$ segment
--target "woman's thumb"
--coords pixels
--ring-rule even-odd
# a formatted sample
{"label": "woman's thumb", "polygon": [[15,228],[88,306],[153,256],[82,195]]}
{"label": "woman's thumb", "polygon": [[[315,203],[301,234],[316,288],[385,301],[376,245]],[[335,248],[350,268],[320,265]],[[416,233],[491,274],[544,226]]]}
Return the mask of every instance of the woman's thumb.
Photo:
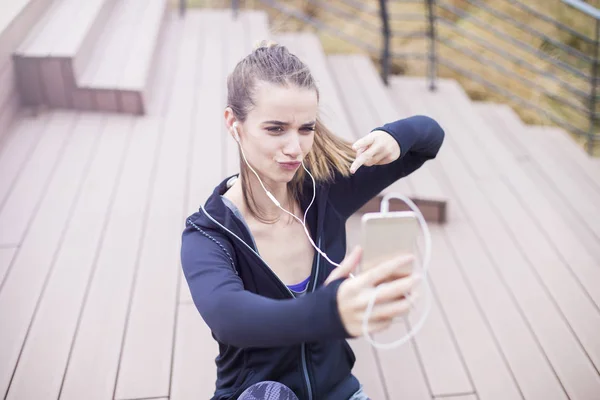
{"label": "woman's thumb", "polygon": [[357,245],[345,258],[339,266],[333,270],[325,281],[325,286],[332,282],[340,278],[344,278],[349,276],[352,272],[358,265],[360,261],[362,254],[362,249]]}

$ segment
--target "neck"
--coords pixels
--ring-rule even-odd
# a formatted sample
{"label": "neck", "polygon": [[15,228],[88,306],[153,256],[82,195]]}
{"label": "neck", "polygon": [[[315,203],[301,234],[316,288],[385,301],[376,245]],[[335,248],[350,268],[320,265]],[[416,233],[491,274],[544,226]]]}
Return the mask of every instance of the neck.
{"label": "neck", "polygon": [[[268,196],[256,176],[250,171],[245,177],[249,182],[252,192],[252,197],[256,205],[263,213],[262,217],[268,220],[292,218],[275,204]],[[276,184],[268,182],[261,178],[266,189],[275,197],[282,207],[290,212],[294,213],[286,183]],[[239,193],[239,197],[243,203],[242,178],[239,178],[231,189]]]}

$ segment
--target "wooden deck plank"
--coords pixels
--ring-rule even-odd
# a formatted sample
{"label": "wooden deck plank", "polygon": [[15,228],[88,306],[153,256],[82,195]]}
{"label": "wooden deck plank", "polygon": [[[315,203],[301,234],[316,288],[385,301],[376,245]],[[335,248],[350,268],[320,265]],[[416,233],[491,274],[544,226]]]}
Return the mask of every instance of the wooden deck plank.
{"label": "wooden deck plank", "polygon": [[[597,361],[600,344],[594,337],[600,329],[600,320],[597,313],[583,293],[572,281],[548,243],[536,228],[536,224],[520,205],[516,196],[504,182],[486,183],[480,187],[493,202],[497,211],[501,214],[505,224],[510,227],[510,234],[522,244],[522,250],[528,258],[536,273],[538,279],[542,281],[554,300],[554,308],[549,307],[545,310],[538,305],[537,310],[533,310],[530,319],[533,326],[539,326],[538,338],[570,398],[584,398],[591,393],[598,393],[600,389]],[[534,297],[530,286],[528,297]],[[521,281],[525,274],[520,270]],[[554,276],[550,276],[549,270],[554,272]]]}
{"label": "wooden deck plank", "polygon": [[[15,372],[7,399],[38,398],[58,398],[73,339],[90,279],[93,275],[97,253],[103,238],[117,186],[120,180],[122,163],[127,152],[132,120],[123,118],[113,118],[105,125],[95,154],[74,205],[70,221],[66,229],[52,267],[52,271],[46,283],[31,325]],[[88,116],[95,124],[102,125],[102,116]],[[80,130],[76,135],[89,135],[94,136],[92,132]],[[83,168],[87,160],[80,165],[73,165],[72,168]],[[36,385],[31,385],[31,376],[36,376]]]}
{"label": "wooden deck plank", "polygon": [[[413,99],[414,112],[424,113],[438,119],[448,132],[445,147],[438,156],[438,164],[433,165],[437,171],[449,171],[438,175],[446,175],[446,180],[455,188],[450,198],[467,216],[459,235],[451,235],[462,239],[453,241],[453,245],[468,272],[469,279],[492,328],[513,375],[525,397],[566,398],[564,393],[534,335],[528,322],[522,315],[524,306],[527,315],[544,310],[554,313],[553,307],[538,283],[526,269],[525,260],[516,250],[509,236],[477,188],[472,172],[464,164],[464,155],[455,146],[457,131],[464,131],[465,127],[450,115],[444,112],[441,99],[414,88],[398,87]],[[455,222],[447,231],[458,229],[461,225]],[[545,309],[540,309],[539,302],[546,305]],[[535,384],[536,380],[543,381],[544,385]],[[464,255],[468,247],[471,256]],[[492,229],[483,228],[487,223]],[[573,339],[568,334],[565,339]],[[494,261],[502,263],[496,266]]]}
{"label": "wooden deck plank", "polygon": [[[487,312],[481,308],[477,295],[473,290],[472,284],[467,278],[467,274],[470,269],[479,267],[476,260],[469,261],[458,257],[455,242],[465,236],[453,238],[467,229],[461,215],[445,226],[429,226],[435,248],[432,252],[431,265],[443,265],[443,269],[432,267],[430,273],[430,283],[454,335],[472,384],[480,399],[521,399],[522,396],[500,348],[490,325]],[[458,223],[458,229],[448,229]]]}
{"label": "wooden deck plank", "polygon": [[117,91],[118,83],[123,73],[124,64],[131,58],[130,45],[130,41],[122,38],[130,38],[134,37],[141,19],[139,15],[144,15],[146,10],[151,9],[151,7],[142,8],[147,3],[139,1],[129,1],[123,2],[124,6],[122,10],[116,7],[112,15],[106,25],[104,32],[108,32],[112,33],[112,40],[106,44],[104,49],[98,47],[95,51],[103,51],[102,56],[102,61],[98,66],[96,72],[90,82],[84,85],[96,89],[103,89],[94,91],[97,106],[100,110],[107,111],[121,111],[122,107]]}
{"label": "wooden deck plank", "polygon": [[[217,12],[204,11],[208,14],[206,33],[206,41],[204,54],[211,54],[211,57],[203,57],[201,61],[200,70],[204,71],[198,92],[197,103],[195,113],[195,126],[203,128],[196,130],[192,138],[192,157],[189,170],[188,197],[186,204],[186,217],[199,210],[213,190],[215,185],[224,177],[223,169],[214,167],[220,165],[223,152],[222,148],[223,142],[222,137],[215,133],[220,132],[223,123],[222,114],[222,102],[218,101],[224,94],[222,83],[225,78],[224,59],[224,50],[218,40],[220,36],[218,27],[223,25],[224,15]],[[180,303],[188,303],[192,301],[190,292],[181,270]]]}
{"label": "wooden deck plank", "polygon": [[28,118],[24,117],[19,120],[7,135],[6,140],[3,146],[0,150],[0,182],[0,208],[4,203],[14,185],[24,168],[35,148],[40,142],[39,140],[43,130],[46,126],[47,118],[46,114],[36,118]]}
{"label": "wooden deck plank", "polygon": [[570,137],[568,133],[562,129],[553,127],[536,126],[532,126],[527,129],[543,131],[545,138],[549,139],[546,148],[558,157],[565,161],[565,166],[571,169],[574,174],[579,174],[590,183],[594,186],[596,191],[600,193],[600,166],[598,162],[598,157],[594,158],[587,154],[583,147],[576,143],[574,139]]}
{"label": "wooden deck plank", "polygon": [[[447,318],[440,305],[440,299],[432,292],[433,299],[426,299],[426,290],[422,285],[418,291],[421,297],[417,301],[416,307],[411,313],[408,319],[411,327],[415,326],[423,316],[426,302],[432,301],[430,312],[422,328],[413,340],[415,349],[419,356],[421,367],[424,371],[428,383],[429,389],[433,396],[472,392],[474,389],[460,352],[457,347],[455,335],[448,326]],[[445,265],[431,265],[431,268],[445,268]],[[395,336],[397,341],[399,336]]]}
{"label": "wooden deck plank", "polygon": [[[385,386],[391,399],[402,398],[429,398],[434,395],[472,392],[473,388],[458,350],[454,342],[454,334],[449,328],[437,303],[437,299],[432,299],[432,308],[426,322],[415,338],[401,347],[389,350],[376,350],[381,364],[381,369],[386,380]],[[390,343],[398,340],[408,332],[403,321],[392,327],[388,332],[376,335],[375,340],[382,343]],[[409,320],[411,324],[417,323],[423,314],[422,306],[426,303],[424,288],[420,288],[421,297]],[[359,220],[352,225],[348,224],[348,235],[358,239],[360,230]],[[447,267],[440,264],[432,264],[431,268],[435,269]],[[368,342],[362,338],[367,346]],[[404,379],[397,379],[400,375]]]}
{"label": "wooden deck plank", "polygon": [[[395,349],[387,350],[376,350],[381,367],[381,373],[385,380],[385,384],[390,399],[408,399],[423,400],[432,398],[427,376],[425,374],[418,349],[413,340]],[[408,333],[407,325],[400,320],[387,330],[376,335],[375,340],[382,343],[389,343],[398,340]]]}
{"label": "wooden deck plank", "polygon": [[[126,61],[130,59],[130,47],[132,38],[134,38],[139,23],[146,10],[153,9],[150,7],[144,7],[145,3],[134,0],[117,4],[112,13],[105,26],[103,34],[111,38],[107,41],[98,45],[95,51],[101,53],[102,62],[99,63],[96,71],[90,79],[92,87],[99,88],[114,89],[123,71],[122,67]],[[88,82],[87,75],[85,81]]]}
{"label": "wooden deck plank", "polygon": [[[323,121],[335,134],[352,143],[356,140],[356,136],[352,134],[352,127],[336,90],[333,77],[320,41],[316,35],[312,34],[301,34],[299,38],[300,42],[304,48],[304,52],[308,64],[315,79],[320,92],[319,114]],[[365,136],[369,132],[357,132],[359,137]]]}
{"label": "wooden deck plank", "polygon": [[[565,380],[569,380],[568,368],[563,369],[560,365],[568,365],[580,374],[582,380],[593,377],[590,373],[589,362],[566,323],[557,314],[552,300],[519,250],[512,241],[512,234],[506,231],[483,194],[477,190],[475,184],[457,180],[460,170],[458,157],[454,157],[452,164],[444,163],[441,167],[445,170],[453,169],[456,173],[448,177],[450,182],[457,182],[455,192],[456,200],[464,210],[468,210],[471,222],[493,260],[493,279],[510,289],[501,290],[509,293],[499,295],[495,293],[491,294],[500,305],[507,308],[508,303],[517,303],[510,308],[512,315],[510,319],[517,322],[509,322],[508,316],[502,316],[496,321],[491,321],[508,362],[525,398],[566,398],[562,385]],[[489,309],[489,301],[482,304],[490,316],[498,311]],[[570,351],[573,357],[563,358]],[[469,174],[463,170],[459,175],[464,176]],[[478,185],[490,184],[492,182],[485,182]],[[558,381],[556,374],[563,380]],[[510,324],[510,331],[505,330]]]}
{"label": "wooden deck plank", "polygon": [[[361,94],[357,85],[347,83],[355,79],[350,68],[351,58],[346,55],[330,55],[328,60],[332,73],[333,80],[346,113],[349,117],[353,129],[352,133],[356,139],[369,133],[370,130],[381,124],[381,120],[374,114],[374,111],[370,104]],[[386,192],[397,192],[409,196],[413,196],[414,192],[409,181],[411,177],[407,177],[397,181],[387,188]]]}
{"label": "wooden deck plank", "polygon": [[5,87],[9,87],[8,93],[8,97],[4,103],[0,107],[0,151],[2,151],[4,144],[9,133],[13,128],[13,126],[17,121],[21,115],[20,111],[21,107],[18,90],[13,84],[14,82]]}
{"label": "wooden deck plank", "polygon": [[[422,362],[427,375],[431,391],[434,396],[451,393],[467,393],[473,390],[473,386],[460,356],[454,344],[455,339],[453,333],[449,328],[435,298],[432,302],[431,314],[419,335],[415,338]],[[439,176],[434,176],[431,162],[427,163],[411,175],[411,182],[417,194],[421,196],[425,193],[433,193],[438,200],[447,200],[447,196],[442,188]],[[408,103],[406,107],[402,107],[407,114],[420,114],[422,110],[418,104]],[[399,100],[399,108],[410,96],[399,95],[396,88],[392,88],[390,92],[392,97]],[[419,320],[416,316],[410,318],[412,325]],[[432,268],[443,268],[443,267],[432,264]],[[425,300],[421,299],[420,303],[423,304]],[[439,162],[434,159],[433,163]],[[416,312],[417,317],[421,314]]]}
{"label": "wooden deck plank", "polygon": [[[43,15],[51,5],[51,0],[14,0],[16,1],[3,2],[1,6],[0,17],[0,71],[11,69],[13,60],[12,57],[13,53],[20,45],[29,34],[34,25],[41,19]],[[9,85],[0,85],[0,87],[6,87]]]}
{"label": "wooden deck plank", "polygon": [[[535,129],[526,129],[512,110],[507,107],[490,108],[499,117],[495,120],[501,120],[506,128],[504,134],[512,136],[513,140],[519,142],[526,147],[532,163],[538,165],[543,177],[563,200],[564,207],[570,207],[585,224],[596,238],[596,242],[600,245],[600,214],[596,206],[600,201],[600,192],[580,174],[573,175],[560,164],[556,162],[556,155],[548,149],[551,142],[545,133]],[[600,170],[596,173],[600,176]]]}
{"label": "wooden deck plank", "polygon": [[[582,218],[575,203],[585,199],[578,198],[571,192],[567,191],[568,196],[562,195],[560,188],[556,186],[552,180],[548,178],[547,173],[541,165],[533,161],[528,152],[518,160],[530,180],[554,208],[559,209],[564,218],[568,223],[570,228],[590,254],[593,259],[600,259],[600,237],[590,227],[585,218]],[[520,131],[524,134],[529,134],[532,128],[526,128],[510,123],[511,119],[515,121],[510,115],[506,116],[501,116],[497,114],[498,107],[484,105],[486,106],[477,105],[477,111],[488,121],[492,124],[496,137],[500,139],[507,136],[512,137],[512,135],[505,134],[506,130],[515,129]],[[541,142],[546,140],[541,138],[532,146],[542,146]]]}
{"label": "wooden deck plank", "polygon": [[332,72],[333,81],[339,97],[346,114],[349,118],[351,125],[351,137],[355,140],[367,134],[380,123],[374,111],[369,107],[370,103],[363,98],[357,85],[348,83],[356,79],[352,74],[350,63],[350,58],[346,55],[332,55],[327,58]]}
{"label": "wooden deck plank", "polygon": [[[596,305],[600,306],[600,286],[593,283],[600,281],[600,270],[597,262],[577,238],[569,223],[563,216],[536,187],[535,183],[530,180],[527,175],[523,174],[520,167],[508,161],[510,156],[496,140],[494,134],[488,134],[485,141],[478,136],[473,136],[473,140],[478,142],[479,153],[493,161],[492,166],[510,182],[515,191],[519,193],[521,200],[529,212],[533,214],[544,233],[552,242],[555,248],[569,267],[571,272]],[[452,99],[456,103],[468,101],[466,96],[458,84],[451,82],[439,81],[440,91],[444,90]],[[489,129],[478,116],[474,116],[465,120],[472,132],[489,132]],[[470,149],[463,149],[464,154],[470,154]]]}
{"label": "wooden deck plank", "polygon": [[319,116],[323,122],[333,133],[342,138],[352,142],[356,140],[348,117],[341,102],[338,97],[332,76],[327,65],[327,61],[318,38],[314,34],[304,33],[288,33],[275,36],[277,41],[288,48],[292,54],[297,55],[309,68],[315,80],[320,93]]}
{"label": "wooden deck plank", "polygon": [[156,71],[151,83],[150,90],[153,94],[148,100],[146,107],[146,116],[155,117],[166,115],[167,109],[167,100],[171,93],[171,85],[173,78],[173,74],[177,67],[179,44],[183,25],[175,15],[175,12],[169,12],[169,14],[165,19],[165,25],[162,37],[162,44],[158,53]]}
{"label": "wooden deck plank", "polygon": [[[523,364],[510,362],[524,356],[523,348],[534,351],[522,342],[526,335],[522,335],[521,340],[505,344],[503,348],[524,394],[548,391],[553,384],[552,394],[557,396],[563,391],[557,388],[560,383],[567,391],[571,388],[577,392],[568,395],[585,395],[586,391],[597,386],[600,382],[593,366],[568,325],[558,313],[553,299],[523,254],[524,250],[518,249],[518,243],[524,239],[517,233],[517,241],[514,237],[515,233],[508,231],[495,210],[478,187],[497,184],[500,180],[479,181],[477,184],[473,178],[474,174],[461,164],[466,157],[463,149],[459,149],[456,143],[467,139],[470,130],[454,121],[455,133],[446,145],[454,150],[443,153],[441,168],[452,173],[448,180],[456,187],[454,191],[458,201],[469,213],[472,223],[495,262],[499,275],[498,279],[510,288],[511,296],[518,305],[543,354],[532,353],[527,356],[527,370],[522,370]],[[465,116],[458,107],[451,115],[443,106],[449,99],[439,95],[423,99],[435,109],[444,123],[450,126],[453,117],[464,121]],[[591,304],[576,287],[566,296],[581,300],[576,308],[579,315],[583,312],[586,320],[592,317],[592,323],[586,323],[590,328],[587,337],[592,331],[597,319],[597,313],[590,308]],[[556,260],[547,259],[543,269],[548,279],[562,282],[561,287],[565,284],[560,278],[547,271],[548,263],[556,265]],[[488,149],[499,153],[499,146],[495,144]],[[537,368],[536,378],[525,378]],[[509,169],[510,161],[502,164],[503,169]],[[484,141],[491,142],[489,132]],[[482,135],[485,130],[478,130],[478,134]],[[510,354],[517,349],[520,354]],[[534,385],[535,380],[544,384]],[[548,370],[549,362],[553,370]],[[543,398],[550,398],[548,393]],[[557,375],[561,382],[556,381]]]}
{"label": "wooden deck plank", "polygon": [[61,156],[70,137],[73,132],[72,128],[75,119],[71,116],[66,114],[54,114],[48,124],[44,132],[20,174],[19,178],[11,189],[0,211],[0,245],[14,245],[20,243],[43,196],[55,169],[61,160]]}
{"label": "wooden deck plank", "polygon": [[27,233],[0,290],[0,326],[2,326],[2,339],[0,343],[0,393],[4,395],[7,391],[33,316],[47,276],[51,271],[56,251],[61,242],[63,233],[71,214],[71,208],[81,183],[86,173],[85,165],[95,151],[94,145],[97,137],[98,123],[83,119],[73,128],[72,124],[77,118],[73,115],[58,113],[49,122],[46,136],[52,136],[54,130],[76,130],[87,134],[74,135],[67,145],[38,210],[34,214]]}
{"label": "wooden deck plank", "polygon": [[[64,35],[54,42],[51,49],[49,49],[48,56],[55,57],[75,57],[90,30],[104,7],[110,8],[115,0],[89,0],[81,3],[80,7],[71,14],[69,19],[72,23],[69,26],[69,35]],[[59,22],[64,25],[65,20]]]}
{"label": "wooden deck plank", "polygon": [[351,346],[356,358],[356,362],[352,371],[353,374],[359,381],[363,385],[363,389],[366,395],[373,399],[385,399],[389,398],[384,383],[385,377],[380,374],[381,370],[375,353],[369,344],[363,338],[351,339],[347,342]]}
{"label": "wooden deck plank", "polygon": [[198,66],[203,53],[203,28],[206,22],[206,15],[201,13],[188,13],[185,20],[179,57],[179,68],[175,76],[173,96],[170,102],[164,128],[170,138],[161,144],[156,177],[152,193],[146,229],[139,261],[140,265],[133,290],[115,395],[115,399],[126,399],[169,395],[173,346],[176,318],[179,255],[180,241],[186,197],[186,173],[190,156],[189,145],[193,130],[192,124],[195,98],[199,81]]}
{"label": "wooden deck plank", "polygon": [[[221,131],[222,119],[222,104],[216,100],[223,96],[222,83],[225,78],[223,47],[219,41],[219,27],[223,26],[224,14],[214,11],[205,11],[208,15],[206,25],[204,54],[210,54],[212,57],[203,57],[199,69],[203,71],[200,84],[197,90],[198,95],[196,107],[194,125],[203,127],[195,130],[190,147],[193,155],[190,161],[188,188],[188,197],[186,203],[186,216],[196,212],[212,192],[216,184],[223,176],[221,168],[214,168],[220,163],[222,140],[217,133]],[[216,373],[215,359],[218,354],[218,345],[211,335],[211,331],[198,312],[194,304],[179,261],[179,309],[177,323],[170,399],[175,400],[210,398],[215,391]]]}
{"label": "wooden deck plank", "polygon": [[[113,396],[126,320],[128,304],[136,271],[138,252],[147,217],[146,213],[156,156],[160,134],[160,123],[154,119],[145,119],[135,122],[129,149],[125,156],[125,162],[111,213],[97,257],[93,278],[90,282],[71,352],[62,387],[61,399],[79,399],[83,397],[91,399],[105,399]],[[120,134],[125,139],[127,133],[115,131],[115,125],[107,127],[107,135]],[[124,121],[129,121],[131,117],[126,117]]]}
{"label": "wooden deck plank", "polygon": [[4,33],[5,29],[9,26],[13,19],[17,17],[20,12],[27,7],[27,5],[33,0],[14,0],[16,1],[7,2],[2,4],[2,13],[0,13],[0,33]]}
{"label": "wooden deck plank", "polygon": [[[363,337],[347,340],[355,354],[356,362],[352,372],[360,381],[367,396],[373,399],[388,399],[390,398],[386,384],[386,374],[382,375],[381,371],[387,367],[386,363],[381,363],[377,352]],[[361,238],[361,214],[355,213],[346,221],[347,251],[360,244]],[[406,357],[404,360],[414,360],[414,355],[410,348],[408,352],[404,351],[402,355]],[[422,380],[417,380],[416,385],[422,384]],[[416,383],[411,383],[410,387],[414,388]],[[376,335],[376,340],[381,340]],[[412,366],[418,368],[417,364]],[[394,374],[398,372],[395,369]]]}
{"label": "wooden deck plank", "polygon": [[74,14],[78,11],[80,3],[69,0],[54,1],[44,14],[35,24],[15,51],[19,55],[24,55],[32,57],[43,57],[48,55],[54,42],[56,42],[61,37],[61,33],[65,28],[64,23],[66,15],[70,11]]}
{"label": "wooden deck plank", "polygon": [[219,354],[217,342],[212,338],[210,330],[203,321],[194,305],[189,303],[179,305],[179,313],[176,339],[175,343],[173,373],[173,384],[170,396],[170,400],[205,399],[211,398],[214,392],[217,377],[215,359]]}
{"label": "wooden deck plank", "polygon": [[[162,97],[154,102],[151,116],[138,119],[135,128],[140,141],[139,146],[132,146],[127,159],[129,164],[125,165],[122,185],[117,194],[112,218],[106,232],[102,250],[99,254],[95,273],[78,330],[65,380],[61,398],[113,398],[114,391],[132,287],[139,264],[138,259],[141,242],[147,222],[151,191],[156,171],[158,149],[166,134],[161,121],[164,108],[172,95],[172,80],[175,76],[175,65],[179,60],[179,35],[183,23],[178,20],[172,20],[166,37],[174,40],[166,43],[167,47],[158,70],[155,91]],[[123,243],[130,245],[122,249]]]}
{"label": "wooden deck plank", "polygon": [[146,8],[143,15],[140,19],[136,29],[136,33],[132,38],[132,43],[130,49],[131,54],[127,63],[123,65],[124,68],[120,80],[117,85],[118,88],[123,89],[140,91],[144,90],[148,82],[154,52],[160,37],[161,28],[167,7],[167,1],[163,0],[149,2],[145,2]]}
{"label": "wooden deck plank", "polygon": [[[226,76],[232,73],[235,66],[242,59],[251,52],[251,45],[242,19],[234,20],[232,14],[226,11],[222,17],[223,27],[227,33],[226,38],[226,47],[224,57],[224,69]],[[240,160],[238,146],[236,142],[226,128],[224,120],[222,118],[220,125],[221,136],[224,141],[223,155],[225,164],[225,169],[223,178],[240,172]],[[226,85],[226,79],[222,79],[222,85],[226,86],[223,93],[224,99],[223,104],[226,104],[226,98],[227,94]]]}
{"label": "wooden deck plank", "polygon": [[[3,115],[8,112],[12,113],[9,117],[13,117],[20,105],[18,88],[17,85],[15,71],[16,68],[11,61],[5,68],[0,67],[0,87],[2,87],[2,91],[0,91],[0,144],[1,142],[1,138],[7,133],[8,129],[7,122],[9,118]],[[0,65],[2,61],[0,58]]]}
{"label": "wooden deck plank", "polygon": [[[397,324],[384,334],[377,335],[377,340],[383,343],[390,343],[400,340],[422,318],[426,302],[432,302],[430,313],[422,328],[417,335],[402,347],[390,350],[378,350],[381,367],[387,382],[387,387],[391,398],[430,398],[431,396],[458,393],[473,392],[473,387],[455,342],[454,333],[450,330],[439,304],[440,301],[433,291],[433,298],[426,299],[425,289],[422,284],[419,290],[420,297],[408,319],[410,324],[406,325],[402,322]],[[446,266],[433,262],[430,269],[446,268]]]}
{"label": "wooden deck plank", "polygon": [[[466,161],[470,164],[470,170],[474,171],[477,179],[490,179],[498,176],[498,172],[495,170],[482,153],[478,149],[476,142],[466,142],[464,146],[468,146],[468,151],[469,157]],[[424,78],[410,77],[401,77],[402,87],[406,88],[410,90],[414,89],[422,93],[426,93],[428,86],[427,80]],[[409,98],[405,98],[404,103],[409,106],[412,104],[414,99]],[[397,78],[395,77],[391,77],[390,82],[395,82]],[[441,78],[438,82],[442,82]]]}
{"label": "wooden deck plank", "polygon": [[0,248],[0,283],[3,282],[6,275],[15,256],[18,249],[17,247],[7,247],[3,248]]}
{"label": "wooden deck plank", "polygon": [[[34,50],[36,45],[42,43],[47,48],[55,37],[49,37],[57,27],[53,20],[55,16],[65,15],[64,1],[49,1],[37,0],[30,2],[21,10],[22,14],[18,17],[19,21],[10,27],[6,37],[2,37],[6,42],[0,44],[0,69],[13,69],[10,55],[16,56],[13,62],[21,97],[25,104],[40,104],[44,102],[44,85],[40,79],[41,73],[41,58],[47,54],[43,51]],[[24,55],[31,58],[25,60]]]}
{"label": "wooden deck plank", "polygon": [[[509,186],[511,193],[516,194],[524,209],[522,215],[530,214],[529,225],[524,224],[517,228],[517,244],[530,259],[530,263],[538,267],[539,274],[552,293],[565,317],[598,371],[600,359],[598,352],[599,344],[593,331],[598,331],[598,304],[593,295],[595,288],[590,282],[600,281],[598,263],[594,262],[570,229],[571,225],[564,222],[556,210],[556,206],[549,202],[546,195],[539,190],[537,185],[528,178],[515,163],[510,161],[510,156],[492,133],[488,132],[482,144],[482,152],[486,153],[505,174],[504,182]],[[449,96],[453,96],[455,88],[448,88],[448,85],[441,85],[447,88]],[[477,132],[486,132],[487,128],[476,126]],[[511,215],[510,222],[518,223]],[[452,98],[457,102],[457,97]]]}

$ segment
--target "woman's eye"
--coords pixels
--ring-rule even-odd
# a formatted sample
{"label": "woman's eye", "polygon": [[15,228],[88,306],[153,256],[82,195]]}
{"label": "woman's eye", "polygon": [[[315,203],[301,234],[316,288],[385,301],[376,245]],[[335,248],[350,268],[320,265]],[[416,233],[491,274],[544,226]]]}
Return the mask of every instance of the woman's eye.
{"label": "woman's eye", "polygon": [[304,131],[307,132],[313,132],[315,131],[315,127],[306,127],[301,129]]}
{"label": "woman's eye", "polygon": [[278,132],[283,132],[283,131],[282,127],[267,127],[266,129],[271,132],[280,133]]}

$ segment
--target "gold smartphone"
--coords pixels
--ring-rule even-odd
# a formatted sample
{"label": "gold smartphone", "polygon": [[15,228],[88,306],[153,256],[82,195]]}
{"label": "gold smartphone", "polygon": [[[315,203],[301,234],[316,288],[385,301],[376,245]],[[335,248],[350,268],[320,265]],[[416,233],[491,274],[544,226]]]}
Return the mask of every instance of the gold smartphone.
{"label": "gold smartphone", "polygon": [[[359,268],[360,272],[365,271],[402,254],[413,254],[416,258],[417,242],[419,230],[419,222],[415,213],[411,211],[400,211],[398,212],[374,213],[367,213],[362,216],[361,221],[363,255]],[[406,265],[406,275],[410,275],[414,266],[410,263]]]}

